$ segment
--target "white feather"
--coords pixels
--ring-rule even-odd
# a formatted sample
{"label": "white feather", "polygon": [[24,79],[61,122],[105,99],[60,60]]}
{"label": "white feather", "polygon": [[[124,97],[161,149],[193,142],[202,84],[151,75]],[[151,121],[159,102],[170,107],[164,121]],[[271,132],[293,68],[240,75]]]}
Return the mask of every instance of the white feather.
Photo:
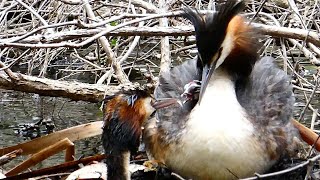
{"label": "white feather", "polygon": [[232,34],[231,33],[227,33],[225,38],[220,47],[222,48],[222,51],[220,56],[218,60],[217,61],[215,68],[215,69],[219,68],[219,67],[224,61],[231,52],[234,46],[233,38],[234,38]]}

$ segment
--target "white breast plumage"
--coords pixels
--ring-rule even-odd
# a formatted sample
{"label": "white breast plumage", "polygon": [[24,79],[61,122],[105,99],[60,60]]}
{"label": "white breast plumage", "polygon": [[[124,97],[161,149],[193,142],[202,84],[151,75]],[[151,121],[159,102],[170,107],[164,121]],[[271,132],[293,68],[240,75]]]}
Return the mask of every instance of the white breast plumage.
{"label": "white breast plumage", "polygon": [[[217,69],[205,92],[201,103],[196,105],[191,114],[183,137],[179,148],[170,149],[178,152],[172,153],[173,157],[168,157],[167,165],[173,167],[180,167],[176,171],[185,174],[189,174],[191,178],[198,179],[210,179],[209,174],[216,179],[230,179],[250,176],[254,175],[255,171],[262,172],[271,166],[274,162],[269,161],[262,145],[255,139],[253,126],[246,116],[246,113],[237,100],[235,92],[234,83],[221,71]],[[193,172],[200,169],[203,170],[200,172]],[[181,164],[178,166],[174,165],[177,163]]]}

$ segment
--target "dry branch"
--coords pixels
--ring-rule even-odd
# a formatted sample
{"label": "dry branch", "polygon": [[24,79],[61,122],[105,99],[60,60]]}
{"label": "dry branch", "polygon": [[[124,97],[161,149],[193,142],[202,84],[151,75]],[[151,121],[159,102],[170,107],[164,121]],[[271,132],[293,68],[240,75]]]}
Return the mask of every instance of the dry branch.
{"label": "dry branch", "polygon": [[25,75],[16,73],[12,73],[19,77],[17,81],[13,81],[6,75],[0,73],[0,88],[4,89],[13,90],[30,93],[36,93],[40,95],[56,97],[63,97],[78,101],[79,100],[87,101],[92,102],[98,102],[102,101],[106,91],[106,95],[113,95],[121,90],[125,90],[139,88],[139,84],[127,84],[118,86],[90,84],[77,82],[73,82],[54,80],[49,79],[45,78],[39,78],[32,76]]}
{"label": "dry branch", "polygon": [[319,47],[320,47],[320,33],[317,33],[313,31],[300,29],[296,28],[280,27],[275,26],[267,25],[256,23],[252,23],[253,28],[259,31],[263,34],[272,36],[276,37],[280,37],[296,39],[302,40],[308,42],[310,42]]}
{"label": "dry branch", "polygon": [[[98,39],[102,46],[105,51],[108,58],[108,64],[112,64],[112,69],[115,73],[116,76],[118,80],[121,84],[127,83],[131,82],[127,79],[129,78],[124,73],[119,62],[118,61],[115,54],[112,50],[109,42],[105,36],[100,36]],[[88,0],[82,0],[83,4],[84,2],[84,7],[88,16],[93,20],[98,21],[99,21],[95,16],[95,15],[90,5]]]}
{"label": "dry branch", "polygon": [[1,166],[9,162],[13,159],[20,155],[21,155],[22,151],[23,153],[22,149],[19,149],[15,150],[11,152],[1,156],[0,159],[0,166]]}
{"label": "dry branch", "polygon": [[[80,46],[75,44],[69,43],[61,43],[65,41],[86,37],[90,37],[94,35],[101,34],[108,36],[143,36],[147,37],[154,36],[188,36],[194,34],[194,30],[192,26],[178,26],[176,27],[123,27],[120,29],[109,30],[107,31],[101,28],[95,29],[85,29],[73,30],[62,32],[58,32],[53,34],[39,35],[30,36],[24,39],[14,43],[10,43],[11,38],[7,39],[2,39],[0,42],[0,47],[29,47],[33,48],[56,47],[80,47],[84,45],[84,44]],[[263,34],[275,37],[292,38],[292,39],[305,40],[319,47],[320,47],[320,33],[296,28],[280,27],[270,25],[266,25],[257,23],[252,23],[252,27]]]}
{"label": "dry branch", "polygon": [[306,127],[302,124],[295,120],[292,120],[292,122],[294,125],[299,131],[301,137],[304,141],[310,145],[315,147],[316,150],[320,152],[320,144],[319,135],[314,132],[309,128]]}
{"label": "dry branch", "polygon": [[[107,33],[106,36],[121,36],[125,37],[132,36],[142,36],[146,37],[161,36],[187,36],[192,35],[194,30],[193,27],[189,26],[164,27],[150,27],[144,26],[142,27],[126,27]],[[85,37],[89,37],[101,32],[104,29],[100,28],[95,29],[81,29],[59,32],[52,34],[47,34],[43,35],[39,34],[28,37],[19,41],[19,43],[23,44],[50,43],[56,43]],[[13,39],[9,38],[5,40],[9,42]]]}
{"label": "dry branch", "polygon": [[22,149],[23,150],[22,155],[34,154],[35,153],[52,144],[61,140],[65,138],[68,138],[71,142],[78,140],[99,135],[102,133],[102,121],[98,121],[96,122],[84,124],[66,129],[57,132],[41,137],[35,139],[31,141],[25,142],[24,143],[13,146],[0,149],[0,155],[2,155],[13,151],[18,149]]}
{"label": "dry branch", "polygon": [[284,170],[271,173],[263,174],[257,174],[255,175],[257,176],[243,179],[240,180],[248,180],[271,179],[276,179],[277,176],[283,175],[294,171],[307,166],[310,164],[315,162],[319,160],[320,159],[320,155],[319,154],[298,165]]}
{"label": "dry branch", "polygon": [[[74,153],[74,144],[67,138],[65,138],[49,146],[34,154],[26,160],[21,163],[12,169],[8,171],[5,175],[7,176],[11,176],[19,173],[23,171],[24,171],[30,167],[35,165],[51,156],[60,152],[61,151],[66,149],[66,156],[66,160],[71,161],[75,159],[73,159]],[[73,153],[70,154],[70,148]],[[38,146],[42,146],[40,143]],[[69,156],[71,157],[67,157],[67,156]],[[68,150],[69,148],[69,152]]]}
{"label": "dry branch", "polygon": [[8,180],[25,179],[39,176],[53,174],[67,171],[74,168],[78,168],[80,164],[87,164],[93,161],[100,161],[104,159],[106,155],[102,154],[98,154],[100,155],[91,156],[87,157],[77,160],[69,162],[66,162],[62,164],[50,167],[37,170],[20,174],[15,176],[7,177]]}
{"label": "dry branch", "polygon": [[[160,70],[160,74],[167,72],[170,70],[171,61],[170,48],[169,37],[165,36],[167,37],[161,37],[161,42],[160,40],[161,48],[161,55]],[[158,11],[159,12],[163,12],[167,10],[168,9],[167,4],[165,0],[159,0],[159,4],[160,8]],[[159,25],[163,27],[168,27],[169,25],[168,18],[164,17],[159,20]]]}

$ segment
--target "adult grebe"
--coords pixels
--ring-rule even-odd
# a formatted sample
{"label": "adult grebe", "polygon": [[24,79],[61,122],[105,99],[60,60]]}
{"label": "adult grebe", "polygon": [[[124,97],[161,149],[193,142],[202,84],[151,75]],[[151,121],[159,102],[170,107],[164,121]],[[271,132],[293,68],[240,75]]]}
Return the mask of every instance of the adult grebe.
{"label": "adult grebe", "polygon": [[256,173],[264,173],[277,162],[284,157],[295,153],[296,145],[295,137],[299,135],[291,122],[294,99],[289,79],[285,72],[275,66],[271,57],[265,57],[259,60],[257,40],[253,32],[241,16],[237,15],[244,7],[244,3],[230,0],[220,7],[219,11],[204,18],[191,10],[186,10],[186,17],[191,20],[195,27],[197,46],[199,55],[198,60],[190,60],[161,75],[159,85],[155,91],[155,98],[179,98],[184,92],[183,87],[191,81],[196,80],[202,80],[200,92],[199,101],[187,101],[182,107],[178,105],[158,110],[155,118],[149,121],[144,132],[144,140],[151,155],[157,160],[165,164],[175,172],[185,177],[196,179],[234,179],[252,176]]}

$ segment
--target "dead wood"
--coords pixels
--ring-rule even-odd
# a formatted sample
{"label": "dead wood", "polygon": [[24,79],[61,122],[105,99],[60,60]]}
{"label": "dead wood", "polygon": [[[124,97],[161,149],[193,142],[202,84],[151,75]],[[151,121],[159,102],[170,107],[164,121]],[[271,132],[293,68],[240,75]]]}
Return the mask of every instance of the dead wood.
{"label": "dead wood", "polygon": [[[30,167],[35,165],[53,155],[63,150],[68,149],[70,149],[66,151],[66,157],[66,161],[70,161],[75,159],[73,159],[74,155],[74,145],[68,138],[64,138],[64,139],[57,142],[49,146],[34,154],[26,160],[21,163],[7,172],[5,175],[7,176],[11,176],[19,173],[23,171],[24,171]],[[71,156],[69,157],[67,157],[67,156]],[[40,143],[39,146],[41,145]]]}
{"label": "dead wood", "polygon": [[80,100],[84,101],[95,102],[99,102],[103,100],[104,95],[113,95],[118,92],[122,90],[126,90],[134,88],[139,88],[139,84],[127,84],[119,86],[91,84],[85,83],[65,81],[53,80],[45,78],[39,78],[34,76],[30,76],[16,73],[12,73],[19,77],[17,81],[12,80],[6,75],[0,73],[0,88],[4,89],[13,90],[30,93],[35,93],[40,95],[56,97],[63,97],[78,101]]}
{"label": "dead wood", "polygon": [[317,134],[309,128],[308,128],[296,120],[292,120],[292,121],[294,125],[299,131],[301,138],[307,143],[312,146],[314,146],[315,149],[320,152],[320,144],[319,135]]}
{"label": "dead wood", "polygon": [[94,122],[80,125],[59,131],[45,136],[34,139],[34,140],[13,146],[0,149],[0,155],[2,155],[13,151],[18,149],[22,149],[23,150],[22,155],[34,154],[34,153],[38,152],[44,148],[49,146],[65,138],[68,138],[71,142],[78,140],[99,135],[102,133],[102,121],[96,121],[98,122]]}
{"label": "dead wood", "polygon": [[15,150],[11,152],[1,156],[0,159],[0,166],[1,166],[9,162],[13,159],[22,154],[22,149],[18,149],[16,150]]}
{"label": "dead wood", "polygon": [[102,154],[98,154],[98,155],[86,157],[81,159],[69,162],[66,162],[62,164],[50,167],[32,171],[31,172],[23,173],[21,174],[8,177],[7,178],[8,180],[19,179],[23,179],[35,177],[45,175],[54,174],[64,172],[66,172],[72,169],[78,168],[80,163],[85,165],[93,161],[100,161],[104,159],[106,155]]}

